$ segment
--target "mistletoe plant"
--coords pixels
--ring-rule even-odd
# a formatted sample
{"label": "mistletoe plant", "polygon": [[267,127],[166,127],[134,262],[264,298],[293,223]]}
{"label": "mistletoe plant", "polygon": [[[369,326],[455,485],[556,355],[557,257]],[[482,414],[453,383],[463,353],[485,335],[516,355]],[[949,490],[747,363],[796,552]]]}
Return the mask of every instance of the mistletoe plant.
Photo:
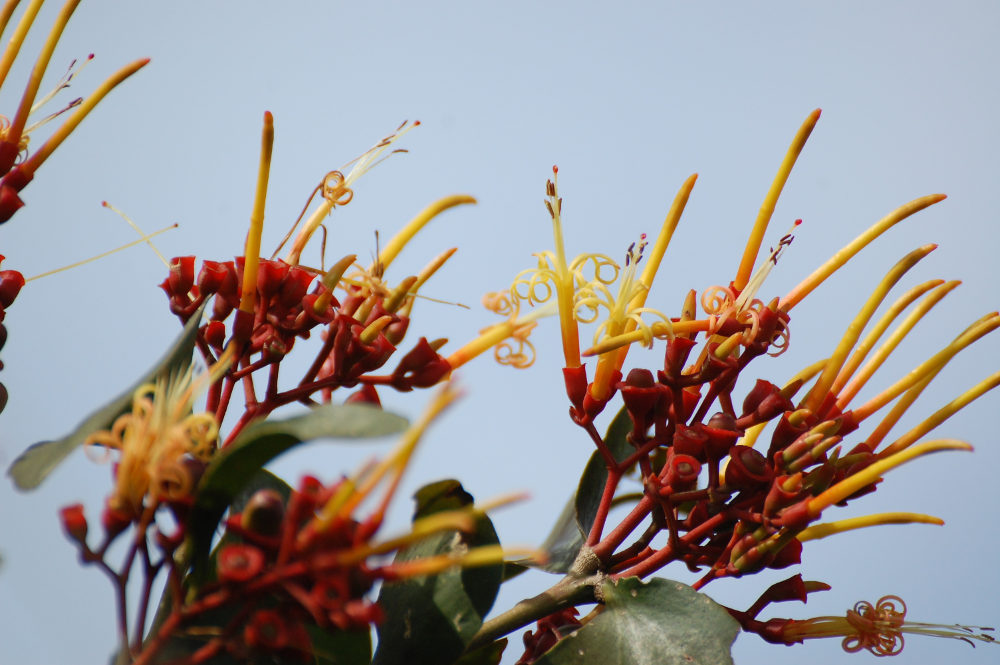
{"label": "mistletoe plant", "polygon": [[[107,575],[118,603],[116,663],[461,663],[499,663],[510,636],[527,628],[520,663],[726,663],[740,630],[785,646],[821,636],[841,638],[845,650],[896,655],[906,632],[993,643],[989,628],[912,623],[900,597],[860,602],[843,616],[796,620],[761,617],[769,603],[800,600],[828,586],[795,575],[766,589],[749,608],[722,607],[700,591],[711,582],[800,564],[804,542],[866,526],[942,521],[926,514],[887,513],[829,522],[829,513],[876,490],[888,471],[931,452],[972,450],[960,440],[927,438],[932,430],[1000,382],[995,372],[902,434],[889,434],[914,401],[954,355],[1000,326],[997,312],[977,319],[940,350],[864,404],[854,399],[905,336],[958,283],[935,279],[911,288],[875,317],[894,286],[936,246],[919,247],[901,258],[874,289],[829,355],[791,377],[742,386],[752,361],[788,350],[793,309],[876,237],[945,196],[932,194],[905,204],[856,237],[784,296],[766,295],[765,279],[793,238],[794,227],[760,258],[767,226],[790,171],[820,115],[817,109],[799,129],[761,208],[739,265],[728,284],[690,292],[674,314],[649,307],[652,285],[697,178],[684,182],[657,236],[630,244],[622,264],[603,254],[566,255],[556,168],[546,186],[545,205],[553,225],[554,249],[534,254],[538,265],[517,275],[509,289],[484,297],[485,306],[505,318],[445,356],[446,339],[406,339],[418,292],[456,250],[447,249],[418,274],[390,282],[391,265],[402,248],[437,214],[475,199],[454,195],[431,204],[398,232],[366,267],[352,253],[325,265],[325,218],[352,200],[354,181],[387,156],[414,124],[405,123],[343,169],[325,174],[287,238],[268,259],[260,254],[274,121],[265,113],[259,174],[246,243],[234,260],[172,258],[161,286],[182,331],[158,364],[64,438],[31,445],[8,472],[22,490],[35,488],[77,447],[113,462],[113,483],[95,529],[80,503],[62,509],[62,526],[83,562]],[[410,532],[389,537],[381,532],[388,508],[416,447],[432,423],[457,398],[452,372],[491,349],[499,362],[525,368],[535,359],[530,334],[548,315],[559,318],[569,416],[595,448],[571,500],[538,550],[503,549],[486,511],[512,499],[477,504],[457,480],[441,480],[421,488]],[[13,119],[3,125],[0,147],[0,214],[5,222],[23,205],[18,195],[46,158],[108,91],[146,62],[128,66],[88,97],[39,149],[29,152],[26,121],[52,50],[77,2],[69,1],[53,29]],[[264,469],[277,455],[320,438],[358,439],[396,433],[401,441],[385,458],[335,480],[307,476],[288,483]],[[491,616],[499,586],[529,566],[559,575],[553,587]],[[382,394],[437,387],[424,414],[413,425],[381,408]],[[663,348],[663,363],[622,373],[629,349],[634,344]],[[27,9],[0,62],[2,83],[41,2]],[[25,283],[19,271],[0,271],[0,321]],[[672,563],[701,574],[691,587],[654,575]],[[604,434],[594,420],[620,398],[621,405]],[[303,250],[321,237],[320,266],[304,264]],[[581,348],[580,324],[596,326],[591,347]],[[311,353],[302,374],[286,358]],[[0,31],[15,11],[16,0],[2,9]],[[292,416],[274,413],[297,404]]]}

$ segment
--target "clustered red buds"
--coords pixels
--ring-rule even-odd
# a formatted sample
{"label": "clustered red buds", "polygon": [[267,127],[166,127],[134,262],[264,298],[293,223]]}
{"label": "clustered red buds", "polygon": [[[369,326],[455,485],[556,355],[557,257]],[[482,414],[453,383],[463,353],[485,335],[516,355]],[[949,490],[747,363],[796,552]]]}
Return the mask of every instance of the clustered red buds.
{"label": "clustered red buds", "polygon": [[[6,309],[11,306],[25,283],[25,279],[21,273],[15,270],[0,270],[0,350],[5,345],[7,338],[7,329],[2,323],[6,315]],[[0,382],[0,413],[5,408],[8,398],[8,394],[4,385]],[[0,254],[0,264],[4,260],[4,256]],[[0,369],[3,369],[3,364],[0,360]],[[2,200],[0,200],[0,206],[2,206]]]}
{"label": "clustered red buds", "polygon": [[[210,299],[209,320],[199,329],[198,344],[207,362],[214,362],[231,341],[240,348],[238,366],[226,379],[227,388],[216,388],[210,404],[221,420],[232,384],[265,368],[271,368],[266,395],[251,399],[244,422],[262,416],[285,403],[306,400],[316,394],[329,402],[335,389],[362,386],[348,401],[381,404],[376,387],[382,385],[405,391],[433,386],[449,375],[453,367],[437,352],[445,340],[431,343],[422,337],[389,374],[372,375],[393,357],[409,326],[409,318],[387,290],[345,284],[346,295],[339,300],[315,271],[278,260],[259,260],[252,314],[240,310],[245,261],[243,256],[227,262],[205,260],[197,273],[193,255],[173,258],[168,276],[160,285],[168,297],[170,308],[184,323]],[[294,388],[281,392],[277,389],[277,367],[294,346],[296,339],[307,339],[318,326],[323,342],[312,365]],[[240,429],[230,432],[230,441]]]}

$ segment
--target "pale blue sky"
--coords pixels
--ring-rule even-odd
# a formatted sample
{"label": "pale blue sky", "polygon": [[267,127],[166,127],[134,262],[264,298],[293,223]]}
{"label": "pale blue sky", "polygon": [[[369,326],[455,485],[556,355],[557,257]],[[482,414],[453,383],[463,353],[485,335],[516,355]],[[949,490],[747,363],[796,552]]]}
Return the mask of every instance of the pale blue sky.
{"label": "pale blue sky", "polygon": [[[130,241],[135,233],[99,203],[107,198],[147,230],[181,224],[157,242],[164,253],[224,260],[241,251],[250,208],[263,110],[274,112],[276,135],[264,244],[273,249],[321,175],[356,156],[407,118],[424,123],[402,141],[411,154],[394,157],[360,181],[353,202],[330,218],[330,256],[373,253],[373,229],[388,236],[431,200],[453,193],[473,194],[480,204],[447,212],[406,249],[390,277],[403,277],[449,246],[461,249],[425,290],[428,296],[473,305],[471,310],[428,302],[417,305],[412,335],[448,336],[454,349],[495,319],[477,305],[483,292],[506,287],[535,251],[551,248],[550,224],[541,203],[552,163],[559,165],[569,254],[596,250],[616,257],[642,232],[654,234],[679,185],[694,171],[700,176],[649,301],[674,315],[686,290],[730,281],[758,207],[795,130],[813,107],[824,111],[777,208],[767,242],[773,243],[796,217],[806,220],[763,292],[781,296],[829,255],[893,208],[918,196],[942,191],[950,197],[882,237],[793,313],[791,350],[778,360],[758,359],[747,374],[781,383],[803,366],[827,355],[877,279],[903,254],[930,241],[941,245],[903,281],[903,288],[936,277],[965,281],[918,329],[872,386],[887,386],[997,304],[995,259],[1000,253],[997,125],[1000,12],[994,2],[766,3],[528,3],[288,3],[122,3],[86,0],[72,20],[51,65],[53,83],[70,59],[97,53],[65,98],[85,94],[116,67],[145,55],[153,62],[108,98],[22,193],[27,205],[0,233],[4,265],[30,276]],[[840,614],[858,600],[898,593],[917,621],[999,624],[995,486],[1000,450],[995,428],[1000,395],[989,395],[946,424],[939,434],[975,443],[976,454],[939,455],[890,473],[878,494],[856,502],[839,517],[893,510],[928,512],[946,519],[947,526],[885,527],[806,544],[802,573],[834,586],[807,604],[774,607],[773,616]],[[9,311],[1,377],[11,399],[0,419],[0,461],[5,467],[30,442],[64,434],[95,406],[136,379],[179,330],[158,288],[165,268],[141,246],[84,268],[29,284]],[[494,516],[505,544],[538,544],[571,491],[592,448],[566,416],[556,326],[544,324],[536,334],[539,362],[523,373],[482,360],[460,372],[468,396],[429,433],[396,504],[393,525],[402,527],[411,511],[407,495],[425,481],[457,476],[478,499],[528,489],[534,498]],[[0,661],[28,665],[105,662],[114,642],[111,588],[96,570],[81,571],[57,524],[58,508],[81,499],[96,520],[111,472],[76,454],[34,494],[22,495],[0,482]],[[1000,367],[1000,340],[985,339],[957,359],[917,404],[916,414],[929,413]],[[861,663],[871,656],[844,654],[834,640],[785,649],[746,635],[735,646],[737,663]],[[314,445],[280,460],[275,469],[293,478],[307,470],[331,480],[388,443],[364,447]],[[999,650],[914,636],[896,664],[995,663]],[[745,607],[770,583],[793,572],[712,583],[706,590],[720,601]],[[501,593],[500,608],[556,580],[539,574]],[[23,60],[0,96],[0,111],[11,114],[30,60]],[[386,405],[411,417],[419,413],[422,397],[386,396]],[[654,368],[662,362],[662,347],[629,358]],[[682,565],[660,574],[692,582]],[[506,663],[517,659],[521,639],[514,635]],[[46,28],[59,5],[51,5],[38,23]],[[25,51],[38,50],[40,29]]]}

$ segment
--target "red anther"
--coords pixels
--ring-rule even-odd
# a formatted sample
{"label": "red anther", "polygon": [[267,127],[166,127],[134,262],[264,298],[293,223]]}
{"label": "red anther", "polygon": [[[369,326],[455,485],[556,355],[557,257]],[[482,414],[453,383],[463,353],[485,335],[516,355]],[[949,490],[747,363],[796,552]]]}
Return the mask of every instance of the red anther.
{"label": "red anther", "polygon": [[705,453],[705,446],[708,436],[704,431],[704,428],[700,424],[693,427],[689,427],[684,425],[677,425],[673,440],[673,449],[675,454],[689,456],[701,461],[705,461],[707,457]]}
{"label": "red anther", "polygon": [[298,266],[290,266],[286,278],[282,284],[278,299],[279,303],[286,308],[290,308],[301,305],[309,286],[315,278],[314,274],[305,270]]}
{"label": "red anther", "polygon": [[84,512],[83,504],[78,503],[63,508],[60,512],[60,517],[63,528],[71,540],[79,543],[85,546],[88,529],[88,524]]}
{"label": "red anther", "polygon": [[693,340],[680,337],[676,337],[667,343],[664,361],[664,371],[667,377],[671,381],[675,381],[680,377],[681,372],[691,350],[697,343]]}
{"label": "red anther", "polygon": [[237,583],[249,580],[256,576],[262,571],[265,561],[264,553],[256,547],[245,544],[232,544],[222,548],[217,555],[217,570],[220,581]]}
{"label": "red anther", "polygon": [[375,387],[369,384],[363,384],[360,390],[353,393],[345,400],[345,404],[366,404],[381,407],[381,402]]}
{"label": "red anther", "polygon": [[220,321],[210,321],[204,328],[204,340],[213,348],[219,349],[224,346],[226,337],[226,329],[225,324]]}
{"label": "red anther", "polygon": [[671,451],[666,464],[666,475],[664,479],[664,484],[670,487],[673,492],[684,491],[693,488],[697,482],[701,469],[701,465],[695,457],[684,454],[677,454]]}
{"label": "red anther", "polygon": [[256,286],[259,296],[266,301],[279,292],[288,273],[290,265],[280,260],[270,260],[262,259],[259,263],[257,275],[257,282]]}
{"label": "red anther", "polygon": [[194,283],[194,270],[195,256],[184,256],[182,257],[175,257],[171,259],[168,276],[165,285],[161,285],[168,294],[172,296],[186,296],[190,291]]}
{"label": "red anther", "polygon": [[729,461],[725,473],[725,483],[727,487],[739,489],[750,489],[764,486],[773,479],[773,471],[766,459],[760,452],[748,446],[737,445],[731,447],[729,454]]}
{"label": "red anther", "polygon": [[15,270],[2,270],[0,273],[0,310],[10,307],[26,282],[21,272]]}

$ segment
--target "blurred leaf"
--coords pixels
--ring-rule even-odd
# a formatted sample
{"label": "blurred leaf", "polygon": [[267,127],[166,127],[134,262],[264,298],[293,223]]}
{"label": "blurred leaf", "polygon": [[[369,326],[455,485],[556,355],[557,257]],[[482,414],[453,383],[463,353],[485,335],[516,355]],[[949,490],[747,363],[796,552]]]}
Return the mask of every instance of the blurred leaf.
{"label": "blurred leaf", "polygon": [[[313,657],[307,662],[317,665],[367,665],[371,664],[372,648],[371,631],[350,631],[326,630],[314,625],[308,625],[307,629],[313,649]],[[282,662],[293,663],[290,659]],[[301,663],[302,658],[296,662]]]}
{"label": "blurred leaf", "polygon": [[[435,576],[418,577],[385,584],[382,588],[378,601],[385,613],[385,619],[378,627],[378,647],[373,661],[375,665],[450,665],[464,652],[465,646],[480,628],[482,621],[493,605],[503,572],[503,564],[468,569],[454,568]],[[499,544],[499,540],[489,518],[483,515],[478,518],[476,532],[467,534],[450,531],[428,537],[398,552],[395,561],[416,560],[447,553],[459,553],[474,547]],[[416,518],[469,505],[473,500],[458,481],[448,480],[426,486],[417,492]]]}
{"label": "blurred leaf", "polygon": [[226,510],[266,464],[284,452],[298,445],[320,438],[346,438],[353,439],[379,437],[397,433],[405,429],[407,421],[402,417],[371,406],[356,404],[339,405],[328,404],[313,408],[307,413],[282,420],[263,420],[252,423],[243,430],[230,445],[218,452],[210,462],[199,484],[188,523],[189,533],[193,548],[193,559],[198,581],[204,578],[209,549],[216,527]]}
{"label": "blurred leaf", "polygon": [[608,582],[602,585],[605,601],[604,610],[583,626],[562,639],[538,661],[537,665],[577,665],[597,663],[604,665],[732,665],[731,646],[740,630],[739,625],[726,610],[706,596],[683,584],[665,579],[653,579],[644,585],[637,577]]}
{"label": "blurred leaf", "polygon": [[23,491],[37,488],[50,473],[92,433],[109,429],[119,416],[130,411],[134,393],[142,385],[154,382],[157,377],[185,367],[191,360],[202,312],[204,305],[193,314],[180,335],[162,358],[145,374],[128,389],[86,418],[70,433],[58,440],[35,443],[23,452],[13,463],[7,472],[18,489]]}
{"label": "blurred leaf", "polygon": [[465,654],[454,663],[454,665],[499,665],[504,651],[508,642],[507,638],[503,638]]}

